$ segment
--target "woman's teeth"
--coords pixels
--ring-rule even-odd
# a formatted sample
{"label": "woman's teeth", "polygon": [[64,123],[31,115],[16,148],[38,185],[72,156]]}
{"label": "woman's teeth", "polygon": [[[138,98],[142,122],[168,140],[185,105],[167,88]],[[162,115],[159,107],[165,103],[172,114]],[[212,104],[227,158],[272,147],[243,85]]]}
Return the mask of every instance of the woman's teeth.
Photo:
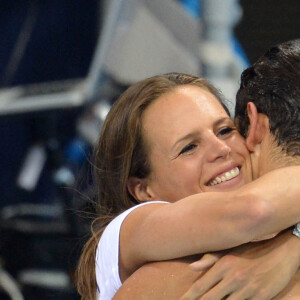
{"label": "woman's teeth", "polygon": [[238,176],[239,174],[239,168],[237,167],[233,169],[227,172],[226,172],[222,175],[217,177],[211,181],[210,181],[208,185],[213,186],[229,180],[233,178]]}

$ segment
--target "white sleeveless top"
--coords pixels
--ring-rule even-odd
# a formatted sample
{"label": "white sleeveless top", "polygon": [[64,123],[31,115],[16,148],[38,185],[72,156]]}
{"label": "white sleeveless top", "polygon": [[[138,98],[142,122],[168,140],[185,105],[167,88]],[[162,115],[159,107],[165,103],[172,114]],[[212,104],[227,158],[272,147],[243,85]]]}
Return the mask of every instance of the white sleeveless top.
{"label": "white sleeveless top", "polygon": [[96,263],[95,270],[96,268],[97,291],[97,300],[111,300],[122,284],[120,279],[119,272],[119,237],[121,226],[125,218],[135,209],[143,205],[155,203],[169,203],[164,201],[150,201],[135,206],[125,211],[118,216],[109,223],[105,229],[100,239],[96,252]]}

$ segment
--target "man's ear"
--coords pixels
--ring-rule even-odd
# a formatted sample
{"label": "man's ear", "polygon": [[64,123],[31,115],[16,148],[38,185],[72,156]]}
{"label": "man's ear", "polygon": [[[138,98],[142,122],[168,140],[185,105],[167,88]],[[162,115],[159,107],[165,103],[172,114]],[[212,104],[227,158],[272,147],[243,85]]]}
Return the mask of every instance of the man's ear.
{"label": "man's ear", "polygon": [[146,178],[142,179],[135,177],[129,177],[128,181],[127,182],[127,187],[130,194],[139,202],[143,202],[150,201],[154,200],[154,194],[148,185],[147,179]]}
{"label": "man's ear", "polygon": [[257,109],[254,103],[250,101],[247,105],[247,112],[249,119],[250,123],[249,126],[248,135],[246,139],[246,143],[247,147],[250,152],[253,152],[256,146],[257,145],[261,143],[263,138],[263,127],[262,121],[257,111]]}

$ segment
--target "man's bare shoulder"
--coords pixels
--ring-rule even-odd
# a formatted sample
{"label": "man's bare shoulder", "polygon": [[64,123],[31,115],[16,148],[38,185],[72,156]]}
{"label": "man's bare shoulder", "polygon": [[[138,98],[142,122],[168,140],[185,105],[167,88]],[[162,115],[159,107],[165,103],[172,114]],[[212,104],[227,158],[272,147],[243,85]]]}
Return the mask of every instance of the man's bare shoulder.
{"label": "man's bare shoulder", "polygon": [[202,275],[189,269],[189,264],[199,259],[202,256],[193,256],[175,260],[149,263],[145,265],[132,274],[123,284],[113,299],[114,300],[126,300],[130,299],[135,300],[135,299],[144,300],[158,299],[162,300],[167,299],[179,299],[191,286],[193,282]]}

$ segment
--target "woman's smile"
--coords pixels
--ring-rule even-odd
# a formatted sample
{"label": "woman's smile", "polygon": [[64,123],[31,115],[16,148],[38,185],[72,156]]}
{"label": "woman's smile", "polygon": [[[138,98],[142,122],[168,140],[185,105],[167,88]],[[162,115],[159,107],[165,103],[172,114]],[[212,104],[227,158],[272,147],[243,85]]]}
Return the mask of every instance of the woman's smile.
{"label": "woman's smile", "polygon": [[232,179],[237,177],[240,173],[239,171],[239,167],[237,166],[219,174],[209,181],[207,185],[212,186],[216,186],[214,185],[220,184],[223,182],[227,182]]}

